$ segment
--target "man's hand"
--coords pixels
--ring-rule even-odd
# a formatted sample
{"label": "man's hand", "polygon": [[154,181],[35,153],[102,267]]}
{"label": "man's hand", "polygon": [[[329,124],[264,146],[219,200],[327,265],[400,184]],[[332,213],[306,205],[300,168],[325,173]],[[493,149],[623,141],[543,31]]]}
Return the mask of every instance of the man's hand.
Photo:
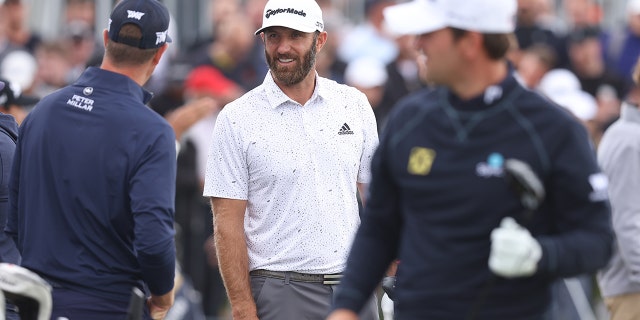
{"label": "man's hand", "polygon": [[489,268],[497,275],[509,278],[528,276],[534,274],[537,268],[537,264],[542,255],[542,250],[539,243],[533,238],[527,229],[522,227],[512,217],[505,217],[501,222],[500,226],[492,231],[491,236],[491,250],[489,260]]}
{"label": "man's hand", "polygon": [[170,292],[164,295],[159,296],[153,295],[147,299],[147,305],[149,309],[151,318],[155,320],[164,319],[174,302],[174,290],[171,290]]}
{"label": "man's hand", "polygon": [[177,140],[181,138],[182,134],[190,128],[194,124],[205,117],[219,110],[221,106],[217,101],[209,97],[204,97],[192,101],[176,109],[165,116],[166,119],[173,129]]}

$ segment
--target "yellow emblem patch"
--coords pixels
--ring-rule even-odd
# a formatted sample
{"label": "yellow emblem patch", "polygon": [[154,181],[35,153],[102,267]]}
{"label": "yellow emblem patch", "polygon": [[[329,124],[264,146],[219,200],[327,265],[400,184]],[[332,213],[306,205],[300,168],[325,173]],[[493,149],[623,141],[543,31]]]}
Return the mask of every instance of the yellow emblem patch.
{"label": "yellow emblem patch", "polygon": [[414,147],[411,151],[409,158],[408,167],[408,173],[415,175],[426,175],[430,172],[436,153],[434,150],[426,148],[420,147]]}

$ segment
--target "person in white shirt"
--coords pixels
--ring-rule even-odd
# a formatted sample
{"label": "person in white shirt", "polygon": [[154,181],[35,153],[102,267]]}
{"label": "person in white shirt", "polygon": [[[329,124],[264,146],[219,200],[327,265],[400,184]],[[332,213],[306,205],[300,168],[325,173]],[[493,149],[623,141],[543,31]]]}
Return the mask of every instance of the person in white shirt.
{"label": "person in white shirt", "polygon": [[[226,106],[218,115],[208,159],[203,195],[211,198],[214,221],[214,235],[220,269],[230,302],[234,319],[323,319],[328,315],[335,285],[339,282],[353,238],[360,222],[357,198],[358,190],[362,199],[365,184],[370,181],[370,161],[378,142],[375,117],[365,95],[355,89],[318,76],[315,70],[315,57],[327,40],[320,8],[314,0],[270,0],[265,6],[262,27],[256,31],[265,45],[265,55],[270,70],[261,85]],[[363,319],[378,319],[376,301],[372,299],[361,315]]]}
{"label": "person in white shirt", "polygon": [[[621,116],[604,133],[597,150],[598,163],[610,181],[608,192],[610,199],[612,214],[612,223],[616,238],[612,257],[607,266],[598,272],[597,282],[611,320],[630,320],[640,318],[640,272],[640,253],[638,249],[640,245],[640,239],[638,235],[640,228],[638,221],[640,217],[640,199],[637,195],[640,185],[640,102],[636,95],[630,95],[621,106]],[[640,83],[640,59],[634,68],[633,78],[638,91]]]}

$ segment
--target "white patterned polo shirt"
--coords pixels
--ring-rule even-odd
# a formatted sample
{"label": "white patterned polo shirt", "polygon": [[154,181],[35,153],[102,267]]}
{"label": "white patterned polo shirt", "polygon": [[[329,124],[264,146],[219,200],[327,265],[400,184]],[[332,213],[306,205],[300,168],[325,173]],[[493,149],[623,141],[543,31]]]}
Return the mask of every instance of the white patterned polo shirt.
{"label": "white patterned polo shirt", "polygon": [[248,200],[244,223],[250,270],[261,269],[276,271],[292,271],[317,274],[335,273],[343,271],[351,244],[360,221],[356,196],[357,192],[356,182],[367,184],[370,180],[370,162],[378,143],[378,136],[373,111],[364,94],[353,88],[316,75],[316,88],[311,98],[303,105],[291,100],[275,83],[269,71],[262,84],[228,105],[220,112],[213,132],[212,143],[208,156],[204,192],[204,196]]}

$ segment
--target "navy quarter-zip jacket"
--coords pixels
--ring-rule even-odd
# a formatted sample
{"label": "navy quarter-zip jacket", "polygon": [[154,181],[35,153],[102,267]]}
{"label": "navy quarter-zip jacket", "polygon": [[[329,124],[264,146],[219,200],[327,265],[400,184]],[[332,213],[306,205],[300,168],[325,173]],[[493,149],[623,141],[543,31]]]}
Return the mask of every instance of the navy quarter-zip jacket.
{"label": "navy quarter-zip jacket", "polygon": [[[359,309],[379,281],[392,260],[399,259],[395,304],[397,319],[465,319],[478,301],[482,301],[474,319],[539,319],[547,308],[550,297],[550,283],[557,277],[566,277],[598,270],[606,264],[610,256],[613,238],[606,192],[606,182],[596,163],[594,151],[584,127],[564,110],[537,94],[522,88],[510,74],[503,82],[487,89],[483,95],[464,102],[445,88],[424,90],[401,101],[387,124],[372,164],[373,176],[366,209],[350,255],[346,272],[336,296],[335,308]],[[543,256],[534,275],[510,280],[493,275],[489,269],[490,234],[505,216],[511,216],[528,229],[541,245]],[[531,218],[526,218],[520,199],[506,182],[503,170],[504,161],[511,157],[528,163],[546,188],[546,199]]]}
{"label": "navy quarter-zip jacket", "polygon": [[166,294],[172,289],[175,269],[174,214],[176,162],[174,133],[166,121],[145,105],[152,95],[126,76],[97,68],[88,68],[74,84],[59,90],[41,100],[26,118],[21,127],[10,184],[11,209],[7,230],[15,239],[22,256],[22,265],[44,277],[55,285],[75,291],[118,301],[128,302],[132,287],[146,285],[154,295]]}

